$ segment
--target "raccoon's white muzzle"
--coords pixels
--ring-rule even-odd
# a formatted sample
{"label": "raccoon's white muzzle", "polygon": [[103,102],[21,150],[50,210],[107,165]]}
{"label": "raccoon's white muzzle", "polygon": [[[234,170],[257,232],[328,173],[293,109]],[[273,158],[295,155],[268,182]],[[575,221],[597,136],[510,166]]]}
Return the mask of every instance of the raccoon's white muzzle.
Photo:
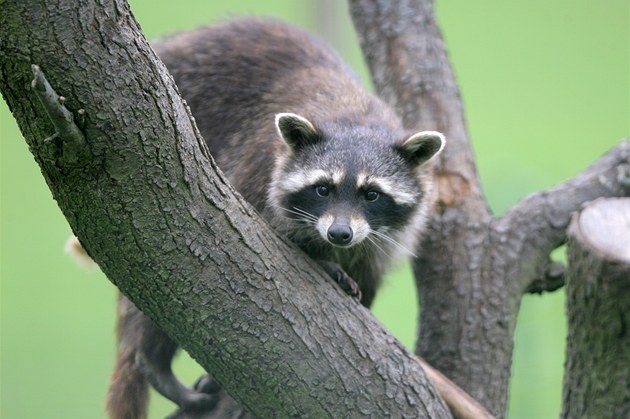
{"label": "raccoon's white muzzle", "polygon": [[366,220],[360,217],[352,216],[348,218],[336,217],[331,214],[325,214],[318,219],[316,227],[321,237],[334,246],[341,247],[351,247],[361,242],[368,236],[370,229]]}

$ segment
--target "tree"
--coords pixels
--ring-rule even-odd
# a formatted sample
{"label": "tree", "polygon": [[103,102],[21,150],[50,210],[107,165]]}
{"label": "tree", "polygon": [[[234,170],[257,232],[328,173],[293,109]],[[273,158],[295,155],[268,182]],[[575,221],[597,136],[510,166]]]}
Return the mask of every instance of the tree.
{"label": "tree", "polygon": [[[211,174],[192,125],[163,71],[137,33],[116,32],[116,18],[130,31],[138,31],[124,4],[106,5],[109,15],[83,7],[75,14],[57,15],[49,4],[48,15],[39,5],[24,5],[26,10],[3,13],[2,93],[10,104],[56,198],[74,230],[111,279],[256,413],[280,408],[269,399],[278,398],[286,412],[306,412],[298,409],[320,408],[336,394],[322,395],[318,405],[302,386],[271,386],[267,380],[276,377],[261,370],[256,388],[266,388],[274,394],[258,393],[259,399],[243,388],[243,377],[231,377],[233,372],[247,368],[250,372],[262,363],[292,366],[286,345],[314,349],[303,333],[275,348],[262,323],[296,322],[289,332],[315,328],[322,319],[322,330],[336,330],[355,344],[374,336],[369,350],[396,355],[379,371],[400,371],[400,365],[412,372],[404,377],[386,377],[408,382],[406,387],[427,405],[426,413],[445,412],[438,402],[435,406],[426,401],[436,397],[410,354],[388,337],[388,333],[365,313],[348,303],[333,287],[321,288],[321,281],[306,260],[282,257],[270,248],[294,255]],[[431,249],[427,254],[444,255],[445,260],[419,259],[415,266],[423,300],[420,352],[501,417],[504,414],[514,326],[521,294],[537,279],[546,279],[548,253],[564,239],[570,212],[578,208],[581,202],[600,196],[628,195],[621,175],[628,163],[628,143],[623,143],[584,174],[550,192],[531,197],[497,221],[487,211],[467,139],[459,97],[433,17],[432,4],[420,3],[412,9],[402,1],[398,9],[382,12],[387,9],[375,2],[353,2],[355,18],[381,96],[396,104],[407,121],[435,122],[450,138],[449,150],[437,168],[441,204],[425,247]],[[85,109],[83,120],[78,122],[79,134],[64,135],[46,142],[40,140],[74,125],[61,122],[54,127],[45,119],[35,117],[45,113],[31,92],[24,92],[32,78],[30,64],[38,63],[55,89],[66,97],[66,105],[78,116]],[[203,279],[213,263],[235,276],[223,284],[204,287]],[[18,23],[41,12],[52,23],[44,29]],[[354,355],[346,353],[349,347],[339,344],[340,357],[353,365],[366,352],[359,345]],[[297,377],[319,383],[323,371],[319,363]],[[153,126],[145,121],[160,120],[160,111],[172,115],[173,123],[165,127]],[[240,321],[234,307],[249,303],[255,313]],[[216,293],[183,299],[184,291],[201,287]],[[446,350],[455,335],[467,336],[455,355]],[[483,287],[459,290],[470,276],[469,267]],[[121,76],[108,85],[107,66],[116,66]],[[215,251],[217,243],[241,250],[227,255]],[[504,310],[499,317],[480,309],[491,304]],[[474,267],[456,262],[449,255],[461,255],[461,260],[480,260]],[[577,191],[575,199],[552,200],[568,191]],[[336,316],[327,318],[316,309],[326,305]],[[85,33],[81,45],[64,33]],[[169,138],[181,138],[178,151],[167,145]],[[224,232],[238,230],[246,244]],[[213,327],[206,331],[193,322],[207,323],[210,318]],[[445,244],[461,243],[461,248],[444,251]],[[308,324],[295,314],[308,310]],[[549,288],[548,281],[536,282],[538,289]],[[602,175],[609,181],[605,188],[598,185]],[[172,266],[184,267],[174,279]],[[217,310],[221,302],[231,301],[224,311]],[[160,78],[142,72],[151,67]],[[153,164],[140,164],[146,153]],[[539,240],[534,246],[521,236]],[[461,297],[479,297],[473,304]],[[347,367],[342,378],[352,381]],[[414,66],[433,64],[416,72]],[[100,35],[113,41],[100,44]],[[405,10],[419,10],[418,14],[402,13]],[[560,276],[551,275],[555,287]],[[447,313],[467,313],[457,318]],[[131,110],[125,104],[138,104]]]}

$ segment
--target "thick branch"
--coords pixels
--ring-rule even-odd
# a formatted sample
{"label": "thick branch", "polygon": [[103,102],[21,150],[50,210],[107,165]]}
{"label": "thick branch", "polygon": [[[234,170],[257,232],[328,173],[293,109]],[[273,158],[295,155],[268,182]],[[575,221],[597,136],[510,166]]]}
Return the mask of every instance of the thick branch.
{"label": "thick branch", "polygon": [[485,202],[482,197],[473,154],[468,135],[460,94],[434,14],[433,0],[401,0],[393,3],[387,0],[350,0],[353,22],[357,29],[363,50],[379,95],[398,110],[407,126],[418,129],[433,129],[446,133],[447,146],[441,154],[437,170],[438,199],[443,206],[466,206],[467,211],[478,210],[480,214],[486,213]]}
{"label": "thick branch", "polygon": [[[427,361],[461,386],[498,417],[505,417],[515,324],[524,290],[539,291],[556,288],[564,283],[563,270],[549,261],[549,252],[562,242],[570,211],[577,209],[580,203],[597,196],[615,196],[627,194],[627,145],[623,142],[612,155],[597,164],[599,172],[568,183],[562,192],[571,195],[552,212],[551,206],[524,215],[522,204],[500,220],[492,219],[481,189],[467,132],[460,97],[435,19],[432,0],[405,0],[398,2],[379,0],[353,0],[351,9],[367,61],[372,71],[377,89],[384,98],[402,112],[408,125],[423,124],[423,128],[439,129],[447,134],[447,145],[437,166],[437,211],[432,215],[414,266],[421,306],[417,350]],[[536,229],[536,222],[548,229],[552,232]],[[576,188],[576,194],[568,193],[569,187]],[[554,193],[554,199],[560,199],[561,193]]]}
{"label": "thick branch", "polygon": [[[431,218],[414,267],[420,298],[421,313],[417,352],[431,364],[461,386],[498,417],[504,416],[513,341],[513,333],[520,295],[499,283],[503,276],[495,270],[509,268],[499,259],[495,259],[487,250],[496,240],[489,227],[492,220],[482,193],[469,140],[459,92],[440,33],[435,22],[433,0],[408,0],[394,3],[377,0],[353,0],[351,9],[367,61],[371,69],[379,93],[402,113],[408,125],[441,130],[447,134],[447,145],[436,168],[437,210]],[[493,284],[483,276],[491,271],[497,284]]]}
{"label": "thick branch", "polygon": [[[415,357],[404,348],[370,314],[326,279],[313,263],[276,236],[217,173],[190,116],[165,69],[145,41],[125,2],[104,2],[104,6],[81,2],[23,2],[5,2],[0,19],[0,88],[27,139],[58,204],[85,247],[109,278],[140,308],[178,342],[240,402],[258,416],[326,416],[347,417],[355,414],[381,416],[395,412],[402,416],[449,417],[448,410],[430,385]],[[35,140],[51,129],[41,105],[29,89],[31,62],[39,64],[56,90],[65,96],[70,109],[86,109],[84,134],[92,155],[80,167],[44,159]]]}
{"label": "thick branch", "polygon": [[573,217],[570,227],[570,238],[568,246],[569,264],[567,287],[567,308],[568,326],[567,357],[564,381],[562,418],[584,417],[613,418],[630,417],[630,334],[628,330],[630,323],[630,312],[627,305],[630,300],[630,198],[620,199],[597,200],[587,205],[582,212]]}

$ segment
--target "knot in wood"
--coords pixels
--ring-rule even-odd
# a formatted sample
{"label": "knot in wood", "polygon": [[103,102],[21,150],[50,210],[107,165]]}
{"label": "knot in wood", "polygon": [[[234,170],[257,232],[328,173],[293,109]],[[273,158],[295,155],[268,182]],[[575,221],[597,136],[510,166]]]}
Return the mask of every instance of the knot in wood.
{"label": "knot in wood", "polygon": [[462,204],[470,194],[472,190],[471,182],[459,173],[444,171],[437,171],[435,178],[437,188],[438,204],[441,207],[449,207],[458,206]]}

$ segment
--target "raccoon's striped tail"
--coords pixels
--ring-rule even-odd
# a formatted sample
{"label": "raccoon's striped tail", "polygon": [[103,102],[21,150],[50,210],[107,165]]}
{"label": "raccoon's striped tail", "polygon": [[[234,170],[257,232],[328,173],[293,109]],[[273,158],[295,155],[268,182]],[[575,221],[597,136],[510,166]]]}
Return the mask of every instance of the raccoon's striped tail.
{"label": "raccoon's striped tail", "polygon": [[[126,297],[120,295],[118,306],[117,332],[118,344],[118,352],[107,399],[106,408],[112,419],[132,419],[145,418],[148,398],[148,388],[151,377],[146,374],[144,368],[157,373],[161,377],[166,375],[164,371],[171,372],[171,363],[178,346],[166,335]],[[173,377],[164,384],[159,382],[158,390],[165,388],[169,390],[166,384],[177,380]],[[175,401],[172,394],[164,394],[171,399]],[[178,382],[178,386],[185,387]]]}
{"label": "raccoon's striped tail", "polygon": [[112,419],[139,419],[146,418],[146,411],[148,399],[148,384],[144,376],[136,364],[135,359],[136,351],[129,347],[123,348],[121,344],[112,376],[107,398],[106,407],[107,411]]}
{"label": "raccoon's striped tail", "polygon": [[119,295],[116,330],[117,340],[117,354],[115,366],[112,375],[106,403],[106,409],[112,419],[141,419],[146,417],[146,413],[148,398],[148,383],[136,360],[138,353],[146,350],[151,341],[146,337],[154,327],[153,323],[130,301],[120,293]]}

